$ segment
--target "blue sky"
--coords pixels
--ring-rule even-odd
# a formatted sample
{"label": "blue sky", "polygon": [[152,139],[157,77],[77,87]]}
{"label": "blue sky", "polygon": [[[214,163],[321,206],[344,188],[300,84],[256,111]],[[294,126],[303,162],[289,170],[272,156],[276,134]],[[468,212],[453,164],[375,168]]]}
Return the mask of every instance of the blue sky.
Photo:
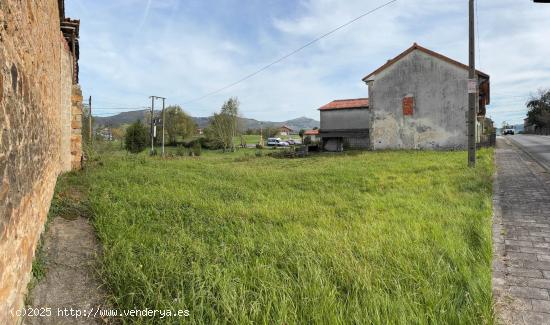
{"label": "blue sky", "polygon": [[[98,114],[102,116],[124,111],[110,108],[143,108],[150,105],[149,95],[167,96],[167,104],[179,104],[192,116],[207,116],[216,111],[228,97],[236,96],[240,99],[242,114],[247,117],[265,120],[281,121],[301,116],[319,119],[318,107],[334,99],[367,97],[367,89],[361,78],[415,42],[467,64],[467,0],[400,0],[335,33],[249,80],[215,95],[196,102],[189,101],[231,83],[347,21],[382,4],[388,0],[217,0],[115,0],[66,0],[66,15],[81,20],[81,34],[80,80],[85,96],[91,95]],[[540,88],[550,88],[550,4],[533,4],[530,0],[478,0],[479,57],[478,68],[491,75],[492,101],[487,113],[500,125],[503,120],[520,124],[525,114],[525,101]]]}

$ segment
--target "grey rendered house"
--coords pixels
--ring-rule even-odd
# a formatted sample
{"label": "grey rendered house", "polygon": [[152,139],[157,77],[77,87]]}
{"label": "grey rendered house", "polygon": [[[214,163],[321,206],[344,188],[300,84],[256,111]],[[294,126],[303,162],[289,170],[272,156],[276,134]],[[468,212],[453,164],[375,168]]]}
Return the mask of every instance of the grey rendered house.
{"label": "grey rendered house", "polygon": [[320,130],[319,135],[322,140],[324,150],[331,151],[342,151],[346,148],[361,149],[366,149],[370,148],[369,135],[369,129],[371,117],[371,112],[369,109],[369,100],[366,98],[335,100],[319,108],[320,114]]}
{"label": "grey rendered house", "polygon": [[[459,149],[467,147],[468,76],[468,66],[415,44],[362,79],[367,84],[369,99],[362,99],[367,103],[366,107],[329,110],[330,114],[326,114],[323,108],[331,103],[320,108],[321,116],[321,135],[326,150],[338,151],[343,149],[351,136],[351,142],[360,142],[364,148],[365,141],[370,149]],[[490,98],[490,77],[481,71],[476,71],[477,86],[479,91],[478,112],[478,138],[482,131],[481,127]],[[361,130],[361,141],[357,140],[359,130]]]}

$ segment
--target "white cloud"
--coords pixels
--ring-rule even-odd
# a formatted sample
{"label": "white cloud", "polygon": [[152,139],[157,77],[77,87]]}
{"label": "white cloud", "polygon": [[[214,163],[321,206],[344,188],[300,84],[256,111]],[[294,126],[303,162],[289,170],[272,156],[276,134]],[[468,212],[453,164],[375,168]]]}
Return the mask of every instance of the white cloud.
{"label": "white cloud", "polygon": [[[360,0],[315,0],[296,2],[244,2],[228,0],[208,2],[122,0],[112,2],[84,3],[78,2],[68,9],[68,14],[82,19],[81,38],[81,81],[85,92],[93,95],[102,106],[112,104],[148,106],[148,96],[154,94],[166,96],[170,103],[182,103],[229,84],[352,18],[382,4],[385,0],[368,1]],[[252,118],[280,120],[301,116],[318,117],[317,107],[335,98],[367,97],[367,88],[360,81],[362,77],[415,42],[463,62],[467,63],[467,2],[432,0],[400,0],[348,26],[249,80],[209,98],[184,106],[193,115],[207,115],[219,108],[228,96],[237,96],[241,99],[243,114]],[[503,120],[521,122],[526,96],[542,87],[549,87],[550,63],[550,45],[545,34],[550,30],[550,5],[536,5],[529,1],[500,0],[482,0],[478,2],[480,69],[492,76],[492,103],[487,112],[499,123]],[[255,15],[242,14],[247,5],[254,8]],[[247,22],[254,28],[240,26]]]}

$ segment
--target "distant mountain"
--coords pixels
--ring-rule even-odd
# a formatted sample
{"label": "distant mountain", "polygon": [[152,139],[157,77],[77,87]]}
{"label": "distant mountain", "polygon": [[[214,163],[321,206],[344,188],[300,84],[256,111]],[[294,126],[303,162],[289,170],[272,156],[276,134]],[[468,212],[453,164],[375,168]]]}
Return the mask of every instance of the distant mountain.
{"label": "distant mountain", "polygon": [[146,115],[150,114],[150,110],[147,109],[143,110],[123,112],[112,116],[105,117],[95,116],[93,117],[95,126],[101,127],[102,126],[119,127],[120,125],[133,123],[137,120],[144,121]]}
{"label": "distant mountain", "polygon": [[[255,129],[271,127],[277,127],[285,125],[296,131],[303,129],[310,129],[320,126],[320,122],[311,118],[303,117],[302,117],[280,122],[266,121],[260,121],[248,118],[240,118],[242,124],[244,129]],[[141,110],[137,111],[124,112],[108,117],[94,117],[94,124],[99,127],[104,126],[117,127],[124,124],[129,124],[134,122],[138,119],[142,121],[150,114],[150,110]],[[204,128],[208,126],[210,117],[192,117],[199,128]],[[159,111],[155,111],[155,114],[159,114]]]}

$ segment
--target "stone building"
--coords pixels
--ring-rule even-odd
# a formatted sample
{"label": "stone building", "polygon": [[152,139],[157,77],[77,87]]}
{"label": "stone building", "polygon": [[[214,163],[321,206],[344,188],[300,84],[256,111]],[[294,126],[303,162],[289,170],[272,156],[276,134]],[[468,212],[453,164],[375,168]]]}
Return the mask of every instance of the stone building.
{"label": "stone building", "polygon": [[[462,149],[467,147],[468,77],[468,66],[415,44],[362,79],[368,86],[368,99],[362,99],[365,105],[361,107],[353,107],[353,100],[334,101],[320,108],[321,114],[321,136],[327,150],[342,150],[347,142],[356,143],[355,147],[367,147],[372,149]],[[483,131],[483,121],[490,98],[490,76],[480,71],[476,71],[477,86],[479,93],[477,132],[478,142]]]}
{"label": "stone building", "polygon": [[0,0],[0,230],[0,324],[14,324],[19,321],[14,311],[22,306],[28,283],[36,244],[43,229],[58,174],[80,167],[82,155],[81,144],[81,131],[82,97],[78,82],[78,44],[79,22],[65,17],[63,0],[22,1],[18,0]]}

